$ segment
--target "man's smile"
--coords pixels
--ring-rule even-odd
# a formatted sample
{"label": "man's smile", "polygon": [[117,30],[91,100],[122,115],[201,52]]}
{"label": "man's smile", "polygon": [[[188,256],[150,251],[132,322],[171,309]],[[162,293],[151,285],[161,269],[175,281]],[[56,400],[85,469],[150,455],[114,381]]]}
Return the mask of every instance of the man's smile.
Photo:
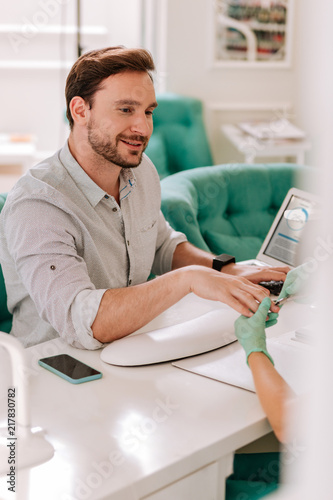
{"label": "man's smile", "polygon": [[138,150],[141,148],[146,146],[148,142],[148,139],[143,137],[139,139],[119,137],[121,138],[118,139],[131,149],[134,150]]}

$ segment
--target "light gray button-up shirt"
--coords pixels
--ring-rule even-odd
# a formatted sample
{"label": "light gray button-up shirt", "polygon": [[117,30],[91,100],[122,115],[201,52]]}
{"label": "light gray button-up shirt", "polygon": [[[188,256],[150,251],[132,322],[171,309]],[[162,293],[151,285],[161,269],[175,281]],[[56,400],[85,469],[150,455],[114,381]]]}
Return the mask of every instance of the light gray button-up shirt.
{"label": "light gray button-up shirt", "polygon": [[134,173],[132,169],[122,169],[120,177],[120,206],[89,177],[72,156],[67,144],[60,151],[31,170],[21,178],[10,193],[0,216],[0,257],[7,289],[9,311],[14,315],[12,333],[22,341],[26,347],[60,336],[76,348],[97,349],[103,345],[93,337],[91,326],[95,318],[103,295],[107,289],[131,286],[145,282],[151,273],[162,274],[171,270],[173,254],[177,245],[187,239],[183,234],[175,232],[165,220],[160,210],[160,184],[156,169],[146,155]]}

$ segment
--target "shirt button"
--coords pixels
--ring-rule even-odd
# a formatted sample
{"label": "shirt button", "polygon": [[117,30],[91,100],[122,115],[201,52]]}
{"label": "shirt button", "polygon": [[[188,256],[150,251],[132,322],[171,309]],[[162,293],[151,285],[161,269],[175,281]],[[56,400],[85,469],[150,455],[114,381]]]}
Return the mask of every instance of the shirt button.
{"label": "shirt button", "polygon": [[131,285],[132,281],[133,280],[129,280],[129,285]]}
{"label": "shirt button", "polygon": [[106,193],[104,197],[105,199],[109,199],[109,197]]}
{"label": "shirt button", "polygon": [[127,244],[129,247],[130,243],[129,240],[127,240]]}
{"label": "shirt button", "polygon": [[117,212],[117,208],[115,206],[112,210],[113,212]]}

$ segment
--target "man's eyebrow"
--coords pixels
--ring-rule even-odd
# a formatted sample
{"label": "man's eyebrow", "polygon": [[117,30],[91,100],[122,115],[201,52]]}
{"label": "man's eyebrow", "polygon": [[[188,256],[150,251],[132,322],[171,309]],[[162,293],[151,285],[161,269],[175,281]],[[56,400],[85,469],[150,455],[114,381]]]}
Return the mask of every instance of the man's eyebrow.
{"label": "man's eyebrow", "polygon": [[[115,105],[117,106],[122,105],[120,106],[127,105],[138,106],[142,104],[141,102],[135,100],[129,99],[123,99],[115,101]],[[155,100],[154,102],[150,104],[147,108],[155,108],[159,105],[158,104]]]}

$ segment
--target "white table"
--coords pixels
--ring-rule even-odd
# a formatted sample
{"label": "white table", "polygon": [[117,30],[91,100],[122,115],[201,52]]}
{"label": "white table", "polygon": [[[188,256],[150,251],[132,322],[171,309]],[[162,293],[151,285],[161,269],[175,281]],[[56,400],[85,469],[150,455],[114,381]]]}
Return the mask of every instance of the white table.
{"label": "white table", "polygon": [[296,163],[300,165],[304,165],[305,152],[311,148],[311,144],[308,139],[296,140],[275,140],[271,139],[259,140],[242,131],[238,126],[228,124],[221,127],[223,134],[244,157],[245,163],[254,164],[255,158],[262,157],[284,157],[288,159],[291,157],[295,159]]}
{"label": "white table", "polygon": [[[59,339],[27,349],[31,390],[32,419],[33,425],[42,427],[55,449],[54,457],[42,465],[19,471],[16,500],[68,500],[97,499],[120,500],[200,500],[204,499],[219,500],[224,498],[225,479],[231,472],[233,451],[270,432],[270,427],[255,394],[250,392],[181,370],[168,363],[128,368],[109,365],[100,361],[100,351],[88,351],[71,348]],[[36,363],[39,358],[63,352],[68,353],[103,372],[102,379],[75,386],[45,370]],[[312,313],[307,306],[288,302],[283,308],[278,325],[270,329],[269,336],[275,336],[310,322]],[[4,479],[0,477],[0,498],[9,498]],[[6,364],[0,358],[0,382],[3,378],[1,371]],[[1,395],[0,408],[7,402]]]}

